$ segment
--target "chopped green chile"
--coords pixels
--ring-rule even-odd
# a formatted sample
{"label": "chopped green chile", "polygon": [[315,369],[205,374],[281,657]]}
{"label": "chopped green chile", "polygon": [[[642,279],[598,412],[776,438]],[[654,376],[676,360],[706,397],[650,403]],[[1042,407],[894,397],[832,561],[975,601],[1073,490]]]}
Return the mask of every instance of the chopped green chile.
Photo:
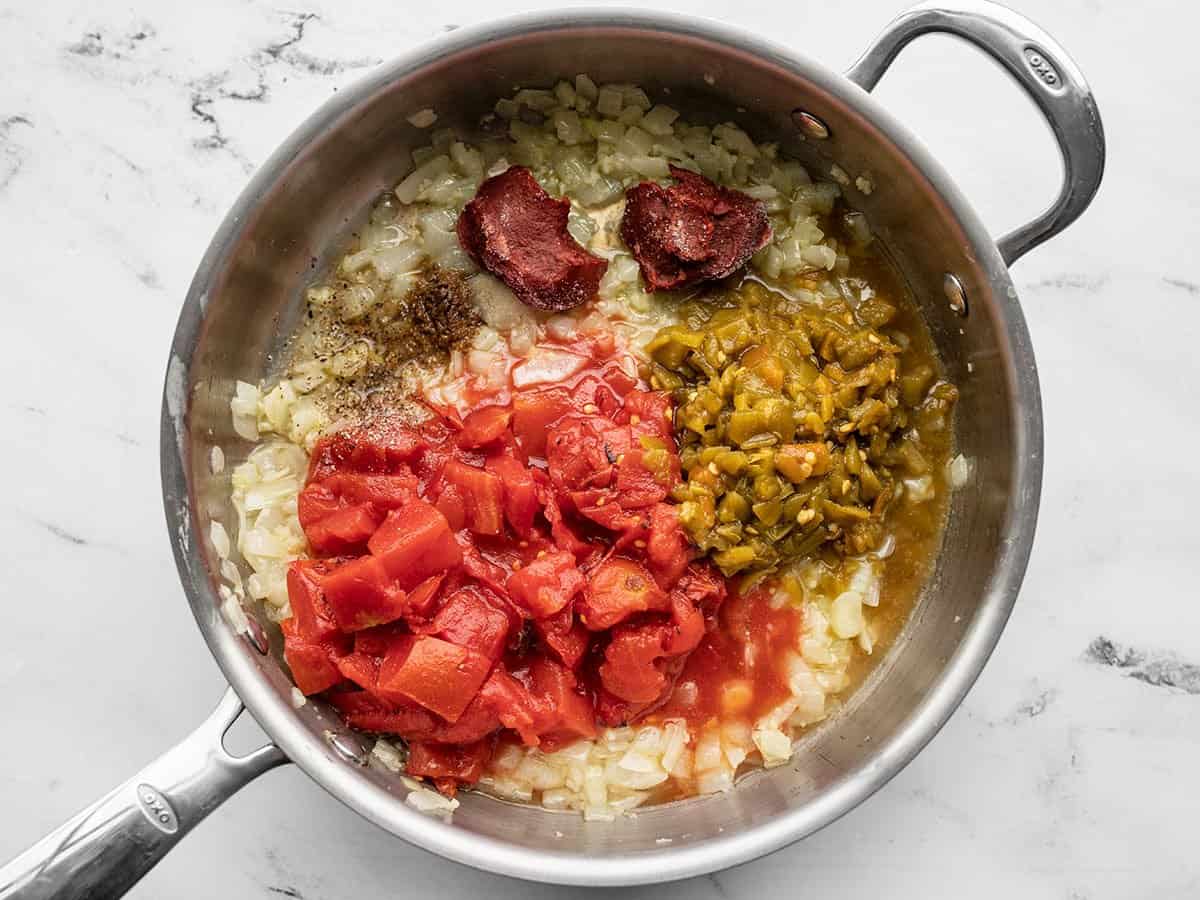
{"label": "chopped green chile", "polygon": [[[801,302],[749,278],[733,289],[683,303],[679,324],[664,328],[648,343],[650,384],[673,393],[677,408],[674,422],[685,480],[673,493],[685,531],[725,574],[753,578],[824,549],[841,554],[859,554],[874,549],[886,534],[885,518],[902,490],[900,480],[927,473],[946,447],[957,389],[939,378],[940,367],[930,351],[919,351],[904,330],[897,306],[875,294],[854,308],[844,300]],[[929,447],[925,435],[936,436]]]}

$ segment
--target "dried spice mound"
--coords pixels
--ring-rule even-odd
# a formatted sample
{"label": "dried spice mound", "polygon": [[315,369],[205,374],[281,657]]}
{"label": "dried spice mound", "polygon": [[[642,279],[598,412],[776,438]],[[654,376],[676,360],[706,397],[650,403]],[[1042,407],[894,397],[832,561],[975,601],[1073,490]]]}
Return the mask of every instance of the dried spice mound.
{"label": "dried spice mound", "polygon": [[455,349],[466,349],[482,322],[473,302],[470,288],[465,277],[461,273],[431,265],[423,270],[403,301],[403,309],[411,323],[414,343],[425,343],[424,352],[448,352]]}
{"label": "dried spice mound", "polygon": [[[310,306],[311,333],[307,341],[313,357],[330,377],[314,395],[332,421],[356,421],[391,410],[412,410],[403,374],[410,364],[444,366],[448,352],[468,347],[482,321],[475,307],[467,278],[461,273],[429,264],[420,272],[402,297],[393,293],[389,286],[366,273],[356,273],[331,285],[322,303]],[[362,309],[362,295],[374,298],[366,310]]]}
{"label": "dried spice mound", "polygon": [[540,309],[563,310],[575,307],[595,297],[608,262],[587,252],[568,234],[567,225],[570,202],[566,199],[555,199],[545,192],[526,167],[513,166],[483,182],[472,200],[465,207],[458,221],[457,230],[460,243],[478,264],[502,280],[524,304]]}
{"label": "dried spice mound", "polygon": [[665,188],[653,182],[643,182],[626,192],[626,207],[620,234],[639,263],[644,280],[650,290],[671,290],[726,277],[744,266],[754,254],[770,241],[772,233],[770,223],[762,203],[740,192],[720,187],[701,175],[671,165],[670,172],[677,184]]}

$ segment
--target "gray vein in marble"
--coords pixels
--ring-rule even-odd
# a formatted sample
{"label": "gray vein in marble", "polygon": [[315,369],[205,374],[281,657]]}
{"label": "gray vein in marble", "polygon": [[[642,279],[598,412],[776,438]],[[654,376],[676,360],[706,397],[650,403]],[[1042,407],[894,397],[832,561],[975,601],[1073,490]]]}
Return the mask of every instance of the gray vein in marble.
{"label": "gray vein in marble", "polygon": [[98,56],[104,54],[103,35],[97,31],[85,33],[79,41],[66,47],[67,52],[81,56]]}
{"label": "gray vein in marble", "polygon": [[156,32],[149,25],[141,25],[128,34],[114,36],[99,30],[85,32],[79,40],[66,46],[66,52],[80,57],[106,57],[114,59],[124,59],[144,41],[155,36]]}
{"label": "gray vein in marble", "polygon": [[304,900],[304,896],[301,892],[294,888],[285,886],[283,887],[268,886],[266,890],[270,893],[290,898],[295,898],[295,900]]}
{"label": "gray vein in marble", "polygon": [[128,446],[139,447],[143,446],[143,442],[137,438],[125,432],[115,432],[114,435],[119,442]]}
{"label": "gray vein in marble", "polygon": [[163,286],[162,282],[157,272],[152,268],[148,266],[134,273],[137,280],[148,288],[155,290],[161,290]]}
{"label": "gray vein in marble", "polygon": [[730,895],[726,888],[722,883],[716,873],[712,873],[707,876],[707,880],[711,883],[717,895],[723,898],[728,898]]}
{"label": "gray vein in marble", "polygon": [[1080,291],[1091,293],[1097,291],[1109,281],[1109,275],[1092,275],[1077,273],[1064,273],[1044,278],[1035,282],[1031,282],[1024,285],[1024,289],[1033,292],[1045,290],[1063,290]]}
{"label": "gray vein in marble", "polygon": [[1172,654],[1166,653],[1153,654],[1120,644],[1100,635],[1086,649],[1085,658],[1092,663],[1117,669],[1129,677],[1153,686],[1174,688],[1193,695],[1200,695],[1200,666],[1180,660]]}
{"label": "gray vein in marble", "polygon": [[32,520],[56,537],[70,544],[77,546],[87,546],[90,541],[66,529],[51,522],[39,519]]}
{"label": "gray vein in marble", "polygon": [[10,136],[17,126],[33,127],[33,122],[25,115],[18,114],[5,117],[0,122],[0,191],[4,191],[24,166],[25,160],[25,151]]}
{"label": "gray vein in marble", "polygon": [[1163,282],[1172,287],[1177,288],[1193,295],[1200,295],[1200,284],[1190,281],[1182,279],[1164,277]]}
{"label": "gray vein in marble", "polygon": [[[189,107],[192,117],[205,126],[205,135],[193,141],[193,146],[204,151],[224,151],[234,158],[245,171],[250,172],[254,166],[230,141],[211,107],[218,96],[233,99],[256,99],[251,95],[223,88],[232,75],[227,71],[185,80],[168,70],[152,67],[142,75],[158,78],[172,84],[181,84],[188,92]],[[127,33],[108,31],[98,29],[84,33],[79,40],[64,47],[67,53],[76,57],[102,63],[128,60],[140,46],[157,34],[150,26],[142,25]],[[106,148],[135,171],[144,172],[137,165],[112,148]],[[105,66],[95,71],[114,74],[109,67]],[[260,83],[263,77],[257,72]]]}
{"label": "gray vein in marble", "polygon": [[262,53],[273,60],[281,61],[295,68],[314,75],[330,75],[350,69],[368,67],[380,62],[380,58],[359,58],[341,59],[318,56],[301,49],[299,45],[304,38],[308,25],[320,17],[314,12],[293,12],[288,14],[290,27],[292,32],[285,40],[264,47]]}
{"label": "gray vein in marble", "polygon": [[1049,757],[1046,772],[1036,782],[1039,793],[1050,803],[1057,808],[1062,808],[1062,805],[1077,798],[1079,791],[1079,782],[1075,779],[1082,774],[1083,767],[1080,761],[1080,737],[1078,727],[1068,727],[1066,734],[1067,745],[1064,751],[1056,751]]}
{"label": "gray vein in marble", "polygon": [[300,48],[309,24],[320,18],[313,12],[286,12],[287,36],[255,51],[243,61],[252,71],[255,84],[246,88],[230,85],[235,73],[229,69],[190,81],[190,109],[193,117],[205,125],[208,133],[195,143],[198,149],[223,151],[229,154],[248,172],[253,169],[253,164],[228,136],[214,106],[218,99],[258,103],[268,102],[271,92],[268,71],[282,64],[311,75],[326,76],[352,69],[372,66],[379,62],[379,58],[338,58],[319,56]]}
{"label": "gray vein in marble", "polygon": [[130,170],[142,178],[148,174],[148,170],[143,166],[135,162],[119,150],[107,144],[101,144],[102,149],[122,163]]}
{"label": "gray vein in marble", "polygon": [[1026,720],[1035,718],[1043,714],[1046,710],[1055,700],[1057,696],[1057,691],[1051,688],[1040,692],[1032,699],[1020,705],[1016,709],[1005,721],[1014,724]]}
{"label": "gray vein in marble", "polygon": [[271,57],[278,59],[285,50],[296,45],[303,39],[308,23],[318,18],[317,13],[307,12],[292,12],[286,14],[290,20],[289,24],[292,30],[291,34],[288,38],[264,48],[264,52]]}
{"label": "gray vein in marble", "polygon": [[205,136],[194,141],[194,147],[203,150],[219,150],[227,152],[248,172],[253,168],[252,163],[235,147],[230,142],[212,109],[215,98],[210,92],[219,83],[221,76],[209,76],[193,89],[190,100],[190,109],[193,117],[205,125],[208,132]]}

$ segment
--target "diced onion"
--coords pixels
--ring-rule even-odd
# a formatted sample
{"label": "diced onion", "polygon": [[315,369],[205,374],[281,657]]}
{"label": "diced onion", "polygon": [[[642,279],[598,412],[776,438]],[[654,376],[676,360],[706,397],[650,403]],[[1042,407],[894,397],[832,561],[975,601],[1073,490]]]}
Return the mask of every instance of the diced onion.
{"label": "diced onion", "polygon": [[415,127],[423,129],[431,126],[437,121],[437,115],[435,111],[428,108],[417,111],[408,117],[408,121]]}
{"label": "diced onion", "polygon": [[955,490],[962,488],[966,485],[970,477],[971,471],[971,464],[969,460],[960,453],[949,463],[947,471],[947,481],[950,487]]}
{"label": "diced onion", "polygon": [[226,530],[220,522],[213,520],[210,524],[210,539],[217,554],[220,559],[224,559],[228,557],[230,552],[230,540]]}

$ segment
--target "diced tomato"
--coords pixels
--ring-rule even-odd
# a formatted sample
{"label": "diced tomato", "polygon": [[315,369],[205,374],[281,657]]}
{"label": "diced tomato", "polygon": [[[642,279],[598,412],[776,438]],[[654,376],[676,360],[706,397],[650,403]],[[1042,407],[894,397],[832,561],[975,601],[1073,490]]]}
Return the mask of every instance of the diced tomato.
{"label": "diced tomato", "polygon": [[380,560],[376,557],[366,556],[343,563],[322,578],[322,588],[339,627],[345,633],[393,621],[403,615],[407,608],[405,592],[397,586]]}
{"label": "diced tomato", "polygon": [[430,576],[455,567],[461,563],[462,554],[445,516],[424,500],[414,499],[403,507],[392,511],[368,543],[371,553],[379,559],[386,571],[404,587],[413,587]]}
{"label": "diced tomato", "polygon": [[607,491],[574,491],[570,496],[579,514],[611,531],[622,533],[641,534],[648,533],[649,521],[640,509],[628,510],[615,501],[616,493]]}
{"label": "diced tomato", "polygon": [[395,640],[400,636],[407,633],[407,629],[404,623],[400,621],[356,631],[353,635],[353,653],[374,657],[380,657],[384,655]]}
{"label": "diced tomato", "polygon": [[604,654],[605,660],[599,668],[600,680],[604,687],[618,698],[634,703],[649,703],[659,698],[667,687],[667,678],[656,664],[667,653],[664,646],[671,636],[671,626],[657,623],[648,623],[641,625],[622,625],[614,629],[612,638]]}
{"label": "diced tomato", "polygon": [[309,481],[320,481],[337,472],[366,472],[385,473],[396,470],[420,457],[428,446],[427,441],[410,427],[394,421],[383,421],[369,427],[342,431],[317,441],[310,460]]}
{"label": "diced tomato", "polygon": [[535,657],[530,666],[531,692],[547,711],[547,722],[543,725],[542,735],[561,740],[595,737],[596,731],[594,710],[588,698],[578,692],[576,679],[570,670],[551,660],[541,657]]}
{"label": "diced tomato", "polygon": [[314,643],[321,643],[336,638],[340,632],[332,610],[325,597],[321,586],[322,576],[331,567],[327,564],[310,560],[296,560],[289,564],[287,578],[288,595],[297,633],[303,640]]}
{"label": "diced tomato", "polygon": [[342,554],[356,550],[369,538],[388,510],[399,506],[415,495],[418,481],[410,474],[369,474],[332,472],[322,482],[310,482],[300,493],[297,504],[298,518],[315,552],[322,554]]}
{"label": "diced tomato", "polygon": [[466,507],[461,493],[456,485],[446,484],[442,489],[435,502],[436,509],[444,515],[452,531],[456,532],[466,527],[467,523]]}
{"label": "diced tomato", "polygon": [[594,737],[598,723],[636,722],[667,699],[687,660],[700,658],[716,637],[716,611],[724,596],[724,581],[706,564],[688,564],[692,551],[667,496],[680,477],[666,393],[644,391],[610,346],[583,341],[566,348],[586,364],[556,385],[489,395],[465,420],[449,408],[413,428],[396,421],[342,432],[318,442],[297,510],[315,553],[364,556],[297,563],[288,571],[293,617],[284,623],[285,649],[301,689],[323,692],[353,727],[401,736],[410,743],[409,773],[429,778],[446,793],[478,779],[501,731],[513,731],[525,744],[551,750],[574,739]]}
{"label": "diced tomato", "polygon": [[602,376],[618,395],[623,397],[630,393],[638,384],[638,379],[627,372],[619,365],[611,365],[605,368]]}
{"label": "diced tomato", "polygon": [[578,667],[587,651],[591,639],[589,631],[575,618],[573,607],[567,606],[554,615],[535,621],[535,628],[543,644],[568,668],[574,670]]}
{"label": "diced tomato", "polygon": [[326,697],[332,705],[341,712],[350,726],[369,732],[421,736],[432,734],[438,727],[438,721],[435,716],[420,706],[407,701],[400,704],[392,703],[366,691],[332,692]]}
{"label": "diced tomato", "polygon": [[329,693],[326,697],[343,715],[350,726],[373,732],[397,734],[407,739],[442,742],[448,744],[471,743],[481,740],[504,726],[499,718],[479,693],[455,723],[449,724],[423,707],[407,699],[396,697],[386,699],[364,691],[342,691]]}
{"label": "diced tomato", "polygon": [[298,518],[302,528],[307,532],[309,528],[344,508],[342,498],[323,482],[309,482],[299,494],[297,500],[297,508]]}
{"label": "diced tomato", "polygon": [[367,690],[374,690],[378,679],[379,663],[377,659],[364,653],[356,651],[336,659],[336,666],[342,677]]}
{"label": "diced tomato", "polygon": [[620,427],[596,416],[569,416],[555,425],[547,436],[546,457],[551,481],[559,492],[603,490],[615,486],[615,467],[619,458],[631,448],[629,427]]}
{"label": "diced tomato", "polygon": [[467,784],[471,784],[479,780],[483,773],[485,764],[491,755],[492,747],[489,742],[481,741],[470,744],[451,745],[430,743],[422,741],[410,741],[406,774],[437,779],[443,778]]}
{"label": "diced tomato", "polygon": [[329,476],[320,483],[345,501],[369,503],[382,512],[402,506],[416,495],[419,481],[409,472],[390,474],[364,474],[339,472]]}
{"label": "diced tomato", "polygon": [[495,668],[481,690],[479,700],[487,708],[493,710],[502,726],[516,731],[524,743],[533,746],[538,744],[538,723],[541,712],[535,704],[527,688],[506,671],[501,663]]}
{"label": "diced tomato", "polygon": [[661,472],[654,472],[647,466],[645,450],[633,449],[621,456],[618,464],[616,481],[618,500],[622,508],[629,509],[647,507],[665,500],[676,479],[675,475],[667,468]]}
{"label": "diced tomato", "polygon": [[432,613],[439,590],[446,576],[442,574],[431,576],[423,581],[408,594],[408,604],[411,612],[419,616],[427,617]]}
{"label": "diced tomato", "polygon": [[676,592],[671,595],[671,609],[675,624],[675,631],[664,645],[668,655],[677,656],[689,653],[698,646],[705,633],[704,617],[696,607],[683,594]]}
{"label": "diced tomato", "polygon": [[539,457],[545,455],[547,434],[551,425],[573,410],[570,394],[560,387],[534,391],[524,391],[516,394],[513,401],[512,431],[526,454]]}
{"label": "diced tomato", "polygon": [[585,585],[584,575],[578,569],[574,555],[565,551],[556,551],[534,561],[513,573],[508,579],[507,588],[509,596],[536,620],[552,615],[562,610]]}
{"label": "diced tomato", "polygon": [[556,546],[563,550],[570,552],[579,560],[583,560],[593,552],[593,547],[579,536],[570,525],[566,523],[563,512],[558,499],[551,491],[545,490],[542,497],[544,513],[551,526],[551,535]]}
{"label": "diced tomato", "polygon": [[446,464],[443,475],[448,485],[454,485],[463,499],[466,515],[466,525],[474,534],[497,535],[503,531],[503,486],[501,480],[495,475],[457,460],[452,460]]}
{"label": "diced tomato", "polygon": [[605,631],[633,614],[653,610],[665,610],[668,606],[668,598],[643,566],[630,560],[611,557],[592,571],[586,588],[577,606],[581,621],[590,631]]}
{"label": "diced tomato", "polygon": [[507,407],[492,405],[472,412],[464,419],[462,429],[458,438],[458,446],[465,448],[481,447],[498,440],[506,433],[513,415],[512,410]]}
{"label": "diced tomato", "polygon": [[676,507],[660,502],[652,508],[650,514],[650,532],[647,540],[646,555],[650,569],[663,589],[670,589],[679,579],[687,567],[691,554],[689,542],[680,525]]}
{"label": "diced tomato", "polygon": [[311,547],[318,553],[327,555],[348,553],[361,548],[375,531],[381,518],[370,503],[361,503],[340,509],[309,525],[305,532]]}
{"label": "diced tomato", "polygon": [[418,636],[406,641],[398,642],[389,651],[380,668],[377,692],[386,699],[396,696],[416,702],[452,723],[459,718],[487,678],[493,662],[481,653],[434,637]]}
{"label": "diced tomato", "polygon": [[497,477],[502,482],[504,514],[509,524],[520,537],[528,537],[532,530],[535,517],[540,508],[535,482],[528,468],[513,457],[506,455],[496,455],[488,458],[485,463],[486,470]]}
{"label": "diced tomato", "polygon": [[587,408],[587,404],[593,404],[600,416],[611,418],[620,407],[620,399],[617,394],[607,382],[594,375],[587,375],[581,379],[572,390],[572,395],[575,410],[581,411]]}
{"label": "diced tomato", "polygon": [[622,410],[615,418],[619,424],[629,424],[633,429],[635,435],[657,436],[667,441],[674,442],[672,423],[672,403],[669,395],[664,392],[633,390],[625,396]]}
{"label": "diced tomato", "polygon": [[693,563],[687,569],[676,586],[676,590],[685,595],[693,605],[700,609],[705,616],[712,617],[725,599],[726,593],[725,583],[717,571],[708,563]]}
{"label": "diced tomato", "polygon": [[495,591],[502,594],[506,592],[507,572],[499,566],[483,557],[478,548],[468,540],[464,539],[461,548],[463,557],[462,568],[463,572]]}
{"label": "diced tomato", "polygon": [[292,673],[293,679],[300,691],[306,695],[313,695],[328,689],[342,681],[342,675],[325,648],[317,644],[285,637],[284,657]]}
{"label": "diced tomato", "polygon": [[449,642],[478,651],[494,661],[500,658],[507,642],[510,624],[508,615],[488,602],[479,590],[468,587],[459,590],[449,596],[432,621],[433,633]]}
{"label": "diced tomato", "polygon": [[470,703],[456,722],[448,724],[439,719],[439,724],[428,733],[428,738],[449,744],[470,743],[484,738],[504,727],[498,716],[483,700],[478,693]]}

